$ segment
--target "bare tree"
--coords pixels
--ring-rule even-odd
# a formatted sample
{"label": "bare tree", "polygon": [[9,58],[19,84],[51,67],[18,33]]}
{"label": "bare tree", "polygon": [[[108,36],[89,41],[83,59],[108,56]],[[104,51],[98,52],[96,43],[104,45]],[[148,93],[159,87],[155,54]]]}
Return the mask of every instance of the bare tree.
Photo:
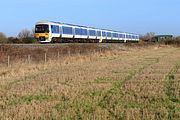
{"label": "bare tree", "polygon": [[0,43],[4,43],[7,42],[7,38],[5,34],[1,32],[0,33]]}
{"label": "bare tree", "polygon": [[26,39],[32,37],[31,31],[27,30],[28,29],[24,29],[18,34],[18,38],[21,39]]}
{"label": "bare tree", "polygon": [[24,43],[34,43],[35,41],[33,37],[34,36],[33,29],[32,31],[25,29],[23,29],[18,35],[19,40]]}
{"label": "bare tree", "polygon": [[33,27],[32,31],[32,35],[33,37],[35,33],[35,29]]}
{"label": "bare tree", "polygon": [[146,33],[146,34],[141,36],[140,39],[144,41],[151,41],[152,39],[155,35],[155,33],[153,32],[150,32]]}

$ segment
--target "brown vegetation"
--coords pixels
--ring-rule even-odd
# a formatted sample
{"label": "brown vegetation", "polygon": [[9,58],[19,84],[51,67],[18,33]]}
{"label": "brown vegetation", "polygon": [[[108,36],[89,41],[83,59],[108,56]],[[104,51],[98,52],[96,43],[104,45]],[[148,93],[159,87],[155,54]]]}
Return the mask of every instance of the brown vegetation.
{"label": "brown vegetation", "polygon": [[1,32],[0,33],[0,43],[6,43],[7,42],[7,38],[5,34]]}
{"label": "brown vegetation", "polygon": [[53,47],[53,45],[49,47],[45,45],[43,46],[40,45],[39,47],[37,44],[37,47],[29,47],[25,45],[23,48],[23,46],[9,45],[0,45],[0,64],[2,63],[6,63],[7,61],[7,56],[10,56],[12,64],[17,62],[19,61],[24,62],[22,61],[27,61],[29,55],[31,58],[31,62],[35,62],[37,63],[44,62],[45,59],[44,58],[46,53],[47,60],[48,62],[48,59],[52,60],[56,60],[60,57],[61,57],[60,59],[71,55],[72,56],[81,54],[82,55],[86,55],[93,54],[97,52],[99,52],[103,53],[108,50],[112,50],[111,49],[110,47],[97,44],[68,44],[66,45],[59,45]]}
{"label": "brown vegetation", "polygon": [[[175,47],[155,45],[143,47],[139,46],[119,46],[105,47],[101,48],[96,45],[79,46],[75,46],[58,48],[40,49],[27,49],[27,52],[25,49],[9,48],[3,47],[1,52],[5,55],[9,54],[16,54],[15,58],[20,55],[31,54],[29,53],[40,55],[39,53],[49,52],[57,56],[57,51],[60,51],[59,59],[49,60],[46,64],[38,63],[27,64],[16,61],[16,64],[10,67],[1,67],[0,72],[0,119],[15,119],[19,120],[26,119],[51,119],[64,120],[69,119],[106,120],[127,119],[132,120],[149,119],[176,119],[180,118],[180,60],[180,49]],[[75,54],[61,58],[68,50]],[[85,54],[79,54],[80,51]],[[87,53],[92,50],[91,54]]]}

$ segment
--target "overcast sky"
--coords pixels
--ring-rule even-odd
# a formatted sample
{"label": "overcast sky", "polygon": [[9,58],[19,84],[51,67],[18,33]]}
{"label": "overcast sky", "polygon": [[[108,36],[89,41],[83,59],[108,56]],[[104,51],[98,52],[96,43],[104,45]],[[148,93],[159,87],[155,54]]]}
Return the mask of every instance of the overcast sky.
{"label": "overcast sky", "polygon": [[23,29],[29,29],[31,30],[36,22],[43,20],[55,21],[60,22],[76,24],[107,29],[143,34],[147,32],[154,32],[157,34],[169,34],[180,35],[180,0],[0,0],[0,9],[1,13],[0,22],[0,32],[4,32],[7,36],[15,36]]}

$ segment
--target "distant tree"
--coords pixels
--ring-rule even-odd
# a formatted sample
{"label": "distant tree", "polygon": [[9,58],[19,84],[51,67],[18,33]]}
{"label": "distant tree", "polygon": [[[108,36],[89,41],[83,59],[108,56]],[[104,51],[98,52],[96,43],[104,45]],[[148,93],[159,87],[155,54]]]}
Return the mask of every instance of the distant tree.
{"label": "distant tree", "polygon": [[34,34],[32,29],[32,31],[25,29],[23,29],[18,35],[18,39],[23,43],[32,43],[36,42],[34,38]]}
{"label": "distant tree", "polygon": [[140,36],[140,39],[144,41],[151,41],[152,39],[155,35],[155,33],[153,32],[149,32],[144,35]]}
{"label": "distant tree", "polygon": [[0,33],[0,43],[6,43],[7,42],[7,38],[5,34],[1,32]]}
{"label": "distant tree", "polygon": [[31,37],[31,31],[27,30],[28,29],[24,29],[18,34],[18,38],[21,39],[25,39]]}

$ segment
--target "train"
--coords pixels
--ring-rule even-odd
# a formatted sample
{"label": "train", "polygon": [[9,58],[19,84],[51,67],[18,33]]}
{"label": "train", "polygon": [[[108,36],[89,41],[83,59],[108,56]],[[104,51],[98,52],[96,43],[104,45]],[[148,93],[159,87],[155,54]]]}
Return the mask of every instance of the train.
{"label": "train", "polygon": [[101,29],[97,28],[70,24],[57,22],[47,21],[40,21],[35,24],[35,38],[41,43],[53,43],[72,42],[84,42],[93,43],[120,42],[138,42],[139,40],[139,36],[138,34],[123,32],[105,29]]}

